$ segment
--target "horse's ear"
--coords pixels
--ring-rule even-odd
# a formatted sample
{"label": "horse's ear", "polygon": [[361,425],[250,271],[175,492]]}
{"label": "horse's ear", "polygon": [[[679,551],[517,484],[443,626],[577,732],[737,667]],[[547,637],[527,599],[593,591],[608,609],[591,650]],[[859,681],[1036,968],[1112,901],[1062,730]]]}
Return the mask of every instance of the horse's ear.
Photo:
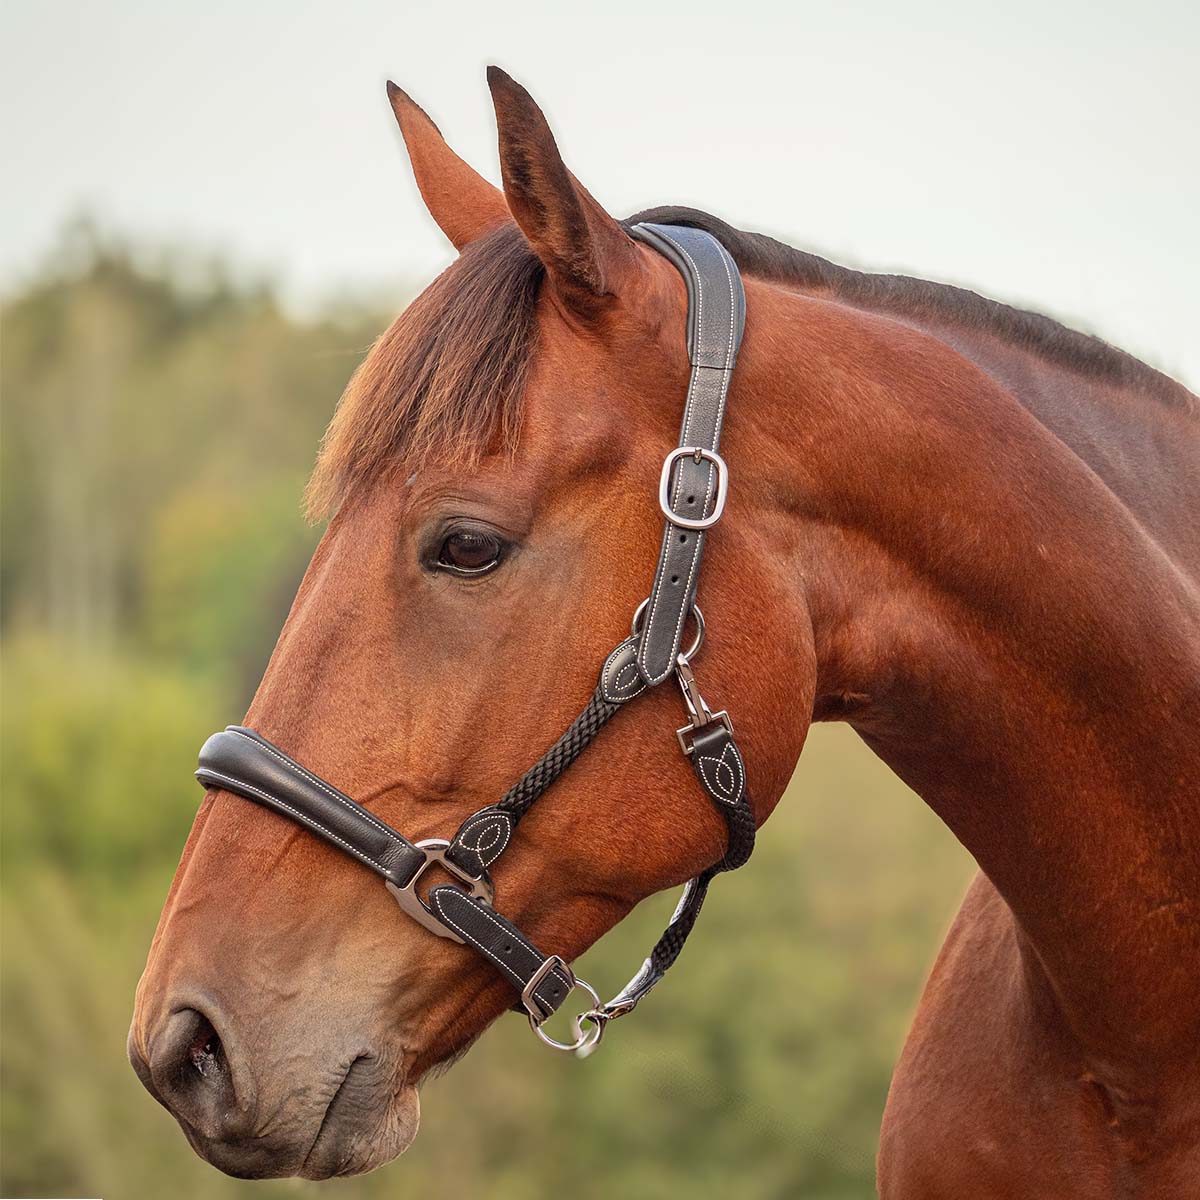
{"label": "horse's ear", "polygon": [[559,294],[576,308],[588,309],[619,292],[623,282],[637,273],[639,259],[632,239],[567,170],[543,113],[526,90],[499,68],[490,66],[487,75],[497,117],[500,158],[505,197],[513,217],[544,264]]}
{"label": "horse's ear", "polygon": [[482,177],[450,149],[432,119],[401,89],[389,80],[387,86],[388,97],[406,143],[418,187],[429,211],[440,228],[458,250],[512,218],[501,191]]}

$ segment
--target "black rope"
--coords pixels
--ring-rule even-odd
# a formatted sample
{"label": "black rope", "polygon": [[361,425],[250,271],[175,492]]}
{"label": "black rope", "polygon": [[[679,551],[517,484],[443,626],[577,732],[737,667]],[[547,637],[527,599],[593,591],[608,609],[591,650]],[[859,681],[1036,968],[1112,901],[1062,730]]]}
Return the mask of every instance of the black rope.
{"label": "black rope", "polygon": [[650,961],[658,974],[665,973],[678,957],[696,922],[712,879],[720,873],[737,869],[749,859],[754,848],[756,828],[753,812],[745,791],[734,808],[720,807],[728,828],[728,839],[726,853],[722,860],[702,872],[692,884],[687,903],[678,909],[651,952]]}
{"label": "black rope", "polygon": [[650,960],[656,972],[664,973],[676,960],[693,928],[707,894],[709,884],[717,872],[717,868],[709,868],[694,881],[691,902],[668,925],[651,951]]}
{"label": "black rope", "polygon": [[531,806],[574,761],[595,738],[600,730],[621,706],[605,700],[598,686],[587,705],[555,743],[510,789],[495,807],[509,813],[517,823]]}

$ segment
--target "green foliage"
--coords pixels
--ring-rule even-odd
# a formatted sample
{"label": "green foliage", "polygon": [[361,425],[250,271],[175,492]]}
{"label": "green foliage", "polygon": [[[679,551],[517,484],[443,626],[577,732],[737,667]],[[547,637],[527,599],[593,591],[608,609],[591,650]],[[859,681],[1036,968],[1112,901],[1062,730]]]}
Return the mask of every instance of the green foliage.
{"label": "green foliage", "polygon": [[203,484],[180,489],[159,507],[148,533],[145,562],[144,637],[152,649],[199,672],[223,663],[248,665],[252,678],[238,681],[244,691],[257,680],[266,662],[264,653],[273,643],[316,541],[313,532],[298,519],[296,500],[304,485],[303,475],[285,475],[248,490],[215,489]]}
{"label": "green foliage", "polygon": [[384,317],[290,321],[264,290],[234,290],[213,270],[202,280],[184,256],[169,256],[152,272],[127,250],[103,243],[85,230],[75,233],[60,263],[8,305],[5,317],[3,440],[3,545],[0,602],[6,632],[23,625],[89,644],[145,635],[147,573],[170,574],[160,556],[182,558],[195,552],[185,543],[164,545],[163,509],[203,496],[230,508],[235,520],[257,523],[259,545],[281,538],[271,557],[292,550],[284,576],[303,563],[299,485],[344,382]]}
{"label": "green foliage", "polygon": [[212,689],[197,681],[121,657],[66,650],[55,642],[27,638],[5,647],[4,704],[1,727],[4,756],[3,856],[6,880],[49,862],[86,888],[116,887],[139,871],[176,860],[196,806],[199,789],[182,768],[222,715]]}
{"label": "green foliage", "polygon": [[[298,322],[283,315],[265,292],[234,289],[218,271],[184,271],[177,258],[147,269],[131,253],[83,240],[10,306],[5,365],[3,823],[2,1194],[27,1196],[102,1195],[109,1199],[294,1195],[310,1185],[238,1183],[199,1161],[127,1067],[123,1046],[137,978],[200,792],[189,775],[198,743],[215,727],[239,714],[263,665],[315,536],[300,520],[299,491],[321,427],[360,350],[384,318]],[[501,1020],[460,1066],[423,1089],[423,1132],[400,1164],[331,1189],[349,1198],[454,1192],[510,1200],[556,1193],[578,1197],[797,1196],[828,1200],[872,1196],[874,1142],[891,1067],[931,958],[971,865],[932,815],[844,729],[818,729],[750,867],[716,882],[703,922],[668,982],[583,1065],[539,1051],[520,1019]],[[622,983],[666,920],[673,897],[655,897],[585,957],[580,972],[606,990]]]}

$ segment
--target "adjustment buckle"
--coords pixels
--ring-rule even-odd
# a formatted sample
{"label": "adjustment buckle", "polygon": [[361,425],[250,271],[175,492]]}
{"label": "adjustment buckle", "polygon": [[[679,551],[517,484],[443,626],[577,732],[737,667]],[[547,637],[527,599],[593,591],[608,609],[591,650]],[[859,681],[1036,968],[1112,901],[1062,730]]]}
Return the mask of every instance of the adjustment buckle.
{"label": "adjustment buckle", "polygon": [[[699,446],[680,446],[669,452],[665,458],[660,476],[659,493],[660,508],[667,520],[678,527],[694,530],[705,530],[715,525],[722,517],[728,493],[728,468],[723,458],[716,452]],[[671,478],[676,462],[689,456],[698,465],[706,460],[716,468],[716,480],[713,510],[708,516],[696,519],[680,516],[672,510],[670,499]]]}
{"label": "adjustment buckle", "polygon": [[694,751],[694,734],[714,722],[720,722],[731,736],[734,732],[731,719],[725,709],[714,713],[710,710],[699,689],[687,658],[681,655],[676,659],[675,673],[690,720],[686,725],[676,730],[677,739],[685,756],[691,756]]}
{"label": "adjustment buckle", "polygon": [[445,855],[451,843],[448,839],[432,838],[419,841],[414,844],[425,856],[424,861],[408,883],[402,887],[385,880],[385,885],[403,911],[428,930],[439,936],[460,944],[465,944],[461,937],[441,921],[416,892],[416,886],[429,867],[436,864],[465,886],[469,895],[490,907],[494,897],[494,887],[486,873],[478,878],[470,875]]}
{"label": "adjustment buckle", "polygon": [[[551,954],[543,961],[522,989],[521,1002],[533,1031],[543,1043],[556,1050],[574,1053],[584,1058],[599,1041],[603,1031],[602,1025],[596,1024],[592,1029],[584,1030],[581,1022],[602,1006],[600,998],[590,984],[576,977],[567,963],[559,955]],[[536,989],[549,974],[556,969],[566,977],[569,993],[577,988],[583,990],[591,1000],[593,1006],[590,1012],[570,1017],[573,1042],[560,1042],[549,1035],[541,1027],[554,1013],[546,1010],[536,995]]]}

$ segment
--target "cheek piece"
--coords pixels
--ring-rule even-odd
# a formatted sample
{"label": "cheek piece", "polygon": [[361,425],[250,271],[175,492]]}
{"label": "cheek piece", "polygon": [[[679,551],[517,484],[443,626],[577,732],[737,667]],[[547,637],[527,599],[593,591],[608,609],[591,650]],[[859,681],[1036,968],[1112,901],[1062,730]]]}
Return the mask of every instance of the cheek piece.
{"label": "cheek piece", "polygon": [[[643,224],[630,227],[629,234],[666,257],[685,279],[688,298],[687,343],[691,372],[679,442],[664,460],[658,497],[666,524],[651,593],[634,614],[631,634],[605,658],[594,693],[563,734],[499,801],[469,816],[452,838],[412,842],[252,730],[235,725],[213,735],[202,747],[196,777],[205,787],[228,791],[277,811],[379,874],[403,911],[431,933],[472,947],[511,983],[536,1035],[554,1048],[586,1055],[596,1046],[609,1022],[632,1011],[675,961],[693,927],[713,877],[746,863],[753,849],[756,827],[747,795],[745,768],[727,712],[712,712],[701,695],[690,665],[704,642],[704,620],[694,598],[706,532],[720,521],[727,497],[728,470],[718,451],[728,390],[744,325],[745,297],[739,273],[730,255],[712,235],[690,227]],[[688,883],[669,924],[638,972],[608,1004],[556,954],[544,954],[495,908],[489,868],[507,848],[522,817],[576,759],[618,711],[673,675],[679,687],[688,718],[676,735],[702,790],[727,823],[726,855]],[[571,1020],[572,1041],[557,1041],[542,1027],[577,987],[587,995],[591,1007]],[[416,887],[431,863],[448,872],[457,882],[433,886],[423,900]],[[689,649],[680,651],[689,615],[696,631]]]}

